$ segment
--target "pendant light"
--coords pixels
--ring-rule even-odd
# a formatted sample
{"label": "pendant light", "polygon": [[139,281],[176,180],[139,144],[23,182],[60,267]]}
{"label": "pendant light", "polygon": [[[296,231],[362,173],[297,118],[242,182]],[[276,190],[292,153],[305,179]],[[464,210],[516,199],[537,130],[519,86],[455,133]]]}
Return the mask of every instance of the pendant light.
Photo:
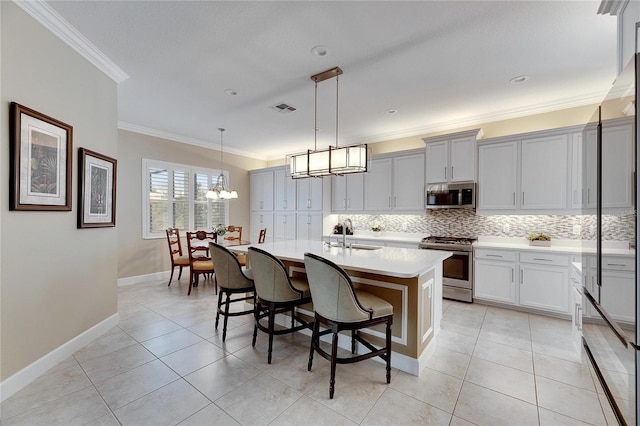
{"label": "pendant light", "polygon": [[223,132],[226,130],[223,128],[217,128],[220,132],[220,141],[221,139],[220,148],[220,174],[217,176],[215,186],[207,191],[206,198],[214,200],[238,199],[238,195],[237,191],[229,189],[226,177],[223,172],[224,168],[223,155]]}
{"label": "pendant light", "polygon": [[[367,145],[363,144],[341,147],[338,144],[339,75],[344,73],[338,66],[310,77],[315,83],[314,124],[314,149],[303,153],[287,155],[287,164],[289,164],[291,177],[295,179],[311,177],[320,177],[328,175],[340,175],[367,172]],[[317,150],[317,133],[318,129],[317,118],[318,83],[331,78],[336,78],[336,114],[335,145],[323,150]]]}

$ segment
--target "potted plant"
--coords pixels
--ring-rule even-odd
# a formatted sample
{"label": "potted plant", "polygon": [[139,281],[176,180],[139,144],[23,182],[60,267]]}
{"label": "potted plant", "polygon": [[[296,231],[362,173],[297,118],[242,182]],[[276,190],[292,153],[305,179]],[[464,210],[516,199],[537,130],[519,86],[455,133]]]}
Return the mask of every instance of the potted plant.
{"label": "potted plant", "polygon": [[549,247],[551,244],[551,237],[548,235],[544,233],[533,233],[527,236],[531,246],[544,246]]}
{"label": "potted plant", "polygon": [[382,232],[383,227],[381,223],[377,221],[371,223],[371,230],[374,236],[379,236],[383,233]]}
{"label": "potted plant", "polygon": [[217,225],[213,227],[213,231],[219,236],[223,236],[226,233],[227,229],[224,225],[220,224]]}

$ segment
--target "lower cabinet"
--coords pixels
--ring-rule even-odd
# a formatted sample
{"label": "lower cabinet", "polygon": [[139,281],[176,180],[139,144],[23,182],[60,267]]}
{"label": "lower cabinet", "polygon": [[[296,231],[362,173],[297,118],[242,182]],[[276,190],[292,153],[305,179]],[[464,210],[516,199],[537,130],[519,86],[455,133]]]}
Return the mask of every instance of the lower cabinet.
{"label": "lower cabinet", "polygon": [[508,262],[479,259],[475,261],[474,297],[477,298],[491,300],[509,304],[517,304],[517,300],[516,287],[514,281],[514,276],[516,268],[515,262]]}
{"label": "lower cabinet", "polygon": [[296,214],[292,212],[276,212],[274,218],[274,222],[273,226],[274,230],[273,235],[275,241],[296,240],[297,230]]}
{"label": "lower cabinet", "polygon": [[530,264],[520,264],[520,270],[519,301],[520,305],[548,311],[552,311],[560,313],[569,313],[569,276],[567,267],[559,267]]}
{"label": "lower cabinet", "polygon": [[256,212],[252,212],[250,215],[250,241],[253,243],[257,243],[258,241],[260,230],[266,228],[267,232],[266,233],[265,241],[274,241],[274,231],[273,227],[274,221],[274,216],[273,212],[264,213]]}
{"label": "lower cabinet", "polygon": [[304,240],[321,240],[322,238],[323,223],[322,212],[297,213],[297,239]]}

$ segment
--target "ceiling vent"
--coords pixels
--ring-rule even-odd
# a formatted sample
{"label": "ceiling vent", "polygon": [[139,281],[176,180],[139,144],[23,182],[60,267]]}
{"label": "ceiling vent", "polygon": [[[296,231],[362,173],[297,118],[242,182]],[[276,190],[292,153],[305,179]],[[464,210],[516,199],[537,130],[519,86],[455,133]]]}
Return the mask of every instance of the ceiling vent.
{"label": "ceiling vent", "polygon": [[271,109],[276,111],[280,113],[290,113],[296,110],[296,108],[286,103],[282,102],[276,104],[269,107]]}

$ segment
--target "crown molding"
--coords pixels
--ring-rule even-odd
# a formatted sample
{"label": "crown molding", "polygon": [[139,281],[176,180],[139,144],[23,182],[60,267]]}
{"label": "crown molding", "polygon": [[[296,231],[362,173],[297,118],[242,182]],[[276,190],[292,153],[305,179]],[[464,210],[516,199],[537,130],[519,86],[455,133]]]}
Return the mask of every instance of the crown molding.
{"label": "crown molding", "polygon": [[600,4],[598,9],[597,14],[609,14],[615,16],[619,15],[624,12],[626,7],[630,0],[602,0]]}
{"label": "crown molding", "polygon": [[[134,124],[122,121],[118,121],[118,129],[171,141],[189,144],[209,149],[220,151],[221,147],[219,143],[189,137],[173,133]],[[264,156],[255,153],[237,149],[229,148],[228,145],[224,147],[224,152],[260,160],[264,160]]]}
{"label": "crown molding", "polygon": [[12,0],[15,4],[73,49],[97,68],[103,72],[115,82],[120,83],[130,77],[124,71],[102,52],[43,0]]}

